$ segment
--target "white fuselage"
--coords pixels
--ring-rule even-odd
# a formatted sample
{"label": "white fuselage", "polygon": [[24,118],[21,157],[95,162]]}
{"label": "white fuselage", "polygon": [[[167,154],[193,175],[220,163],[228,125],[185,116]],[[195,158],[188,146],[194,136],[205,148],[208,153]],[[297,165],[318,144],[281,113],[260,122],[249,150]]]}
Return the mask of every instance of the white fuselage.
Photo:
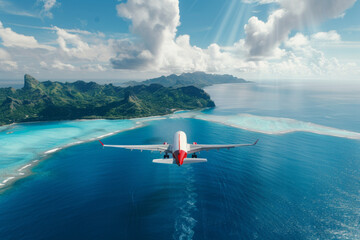
{"label": "white fuselage", "polygon": [[182,131],[179,131],[175,133],[172,148],[172,153],[174,158],[179,166],[183,164],[183,160],[187,157],[188,146],[186,134]]}

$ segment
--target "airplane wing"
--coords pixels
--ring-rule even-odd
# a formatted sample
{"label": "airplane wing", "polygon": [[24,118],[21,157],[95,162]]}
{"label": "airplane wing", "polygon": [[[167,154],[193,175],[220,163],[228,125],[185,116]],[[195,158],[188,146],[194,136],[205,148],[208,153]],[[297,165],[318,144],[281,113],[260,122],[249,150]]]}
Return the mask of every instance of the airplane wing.
{"label": "airplane wing", "polygon": [[150,145],[108,145],[104,144],[99,140],[103,147],[111,147],[128,149],[133,150],[141,150],[139,151],[147,150],[152,151],[167,152],[171,152],[170,149],[170,144],[166,144]]}
{"label": "airplane wing", "polygon": [[219,145],[199,144],[189,144],[189,149],[188,153],[194,153],[206,150],[219,149],[227,148],[228,149],[237,147],[252,146],[257,144],[258,140],[257,139],[254,143],[250,144],[237,144]]}

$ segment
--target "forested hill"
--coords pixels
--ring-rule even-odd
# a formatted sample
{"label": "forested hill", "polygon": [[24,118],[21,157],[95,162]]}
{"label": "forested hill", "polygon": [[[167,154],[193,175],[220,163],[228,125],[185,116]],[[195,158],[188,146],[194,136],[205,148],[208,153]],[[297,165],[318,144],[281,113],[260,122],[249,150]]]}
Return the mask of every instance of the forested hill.
{"label": "forested hill", "polygon": [[189,110],[215,106],[209,95],[202,90],[193,86],[183,87],[174,89],[157,84],[130,86],[132,87],[118,87],[111,84],[102,85],[92,82],[77,81],[72,83],[65,83],[48,81],[40,82],[31,76],[26,74],[24,77],[24,87],[20,89],[8,88],[0,88],[0,125],[17,122],[58,120],[107,118],[108,119],[122,119],[167,114],[180,109],[184,109]]}
{"label": "forested hill", "polygon": [[166,87],[171,87],[175,88],[187,86],[195,86],[201,88],[212,85],[216,84],[229,83],[250,83],[249,81],[229,75],[208,74],[203,72],[196,72],[192,73],[185,73],[178,75],[173,74],[168,76],[162,76],[158,78],[151,79],[140,82],[134,81],[130,81],[123,84],[123,86],[134,86],[140,84],[150,85],[151,84],[160,84]]}

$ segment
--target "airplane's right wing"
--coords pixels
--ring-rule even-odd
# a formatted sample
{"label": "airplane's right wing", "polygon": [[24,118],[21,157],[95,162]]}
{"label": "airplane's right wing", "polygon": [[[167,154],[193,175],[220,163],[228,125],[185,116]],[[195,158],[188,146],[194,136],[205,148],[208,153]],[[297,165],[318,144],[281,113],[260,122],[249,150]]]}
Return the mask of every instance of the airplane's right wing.
{"label": "airplane's right wing", "polygon": [[108,145],[104,144],[99,140],[103,147],[109,147],[122,148],[132,150],[138,150],[142,151],[145,150],[152,151],[167,152],[171,152],[170,149],[170,144],[166,144],[150,145]]}
{"label": "airplane's right wing", "polygon": [[254,143],[250,144],[223,144],[219,145],[211,144],[189,144],[189,149],[188,153],[194,153],[206,150],[206,151],[208,150],[217,149],[217,150],[225,148],[229,149],[231,148],[248,146],[252,146],[257,144],[258,140],[257,139]]}

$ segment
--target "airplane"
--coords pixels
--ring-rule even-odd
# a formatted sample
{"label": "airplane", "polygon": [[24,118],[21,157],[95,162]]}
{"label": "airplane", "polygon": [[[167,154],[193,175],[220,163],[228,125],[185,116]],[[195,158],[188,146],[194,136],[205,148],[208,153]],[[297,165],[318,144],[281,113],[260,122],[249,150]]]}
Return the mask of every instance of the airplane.
{"label": "airplane", "polygon": [[[102,143],[99,139],[99,141],[103,147],[111,147],[128,149],[133,150],[141,150],[158,151],[165,154],[163,159],[153,159],[153,163],[176,164],[180,166],[184,164],[207,162],[207,159],[203,158],[197,158],[196,153],[206,150],[227,148],[228,149],[238,147],[249,146],[253,146],[257,144],[258,140],[251,144],[236,144],[218,145],[202,144],[198,144],[194,141],[191,145],[187,143],[187,137],[184,131],[177,131],[174,136],[173,144],[169,144],[165,141],[163,144],[153,145],[109,145]],[[192,154],[192,158],[187,158],[187,154]],[[172,158],[170,158],[169,153],[172,154]]]}

